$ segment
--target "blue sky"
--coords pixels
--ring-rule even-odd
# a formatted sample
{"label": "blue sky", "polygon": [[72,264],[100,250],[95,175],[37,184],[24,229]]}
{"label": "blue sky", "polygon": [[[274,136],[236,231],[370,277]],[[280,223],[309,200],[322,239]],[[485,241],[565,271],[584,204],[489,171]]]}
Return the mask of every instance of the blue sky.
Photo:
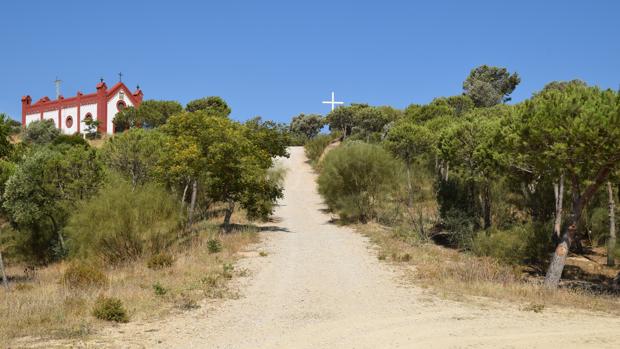
{"label": "blue sky", "polygon": [[462,82],[473,67],[483,64],[504,66],[521,74],[522,82],[513,95],[515,102],[526,98],[550,81],[580,78],[591,84],[617,89],[620,83],[620,2],[616,1],[375,1],[183,1],[4,1],[0,6],[0,112],[6,112],[16,119],[21,117],[20,96],[30,94],[35,100],[45,95],[54,96],[53,80],[58,76],[63,80],[62,95],[71,96],[78,90],[90,94],[101,76],[111,85],[118,81],[117,72],[124,72],[123,81],[133,88],[140,83],[146,98],[178,100],[183,103],[202,96],[220,95],[230,104],[235,119],[243,120],[256,115],[285,122],[300,112],[326,114],[330,107],[320,103],[335,90],[337,99],[403,108],[411,103],[425,103],[436,97],[461,93]]}

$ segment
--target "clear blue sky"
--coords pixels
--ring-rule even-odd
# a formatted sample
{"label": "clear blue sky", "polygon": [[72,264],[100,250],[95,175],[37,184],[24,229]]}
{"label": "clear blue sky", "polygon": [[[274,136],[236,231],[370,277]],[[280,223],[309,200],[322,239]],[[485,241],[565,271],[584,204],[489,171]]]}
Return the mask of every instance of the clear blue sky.
{"label": "clear blue sky", "polygon": [[591,84],[617,89],[620,83],[620,1],[423,1],[267,1],[107,1],[56,1],[4,1],[0,7],[0,110],[16,118],[21,116],[20,96],[30,94],[35,100],[45,95],[54,96],[53,81],[57,75],[63,80],[62,91],[65,96],[74,95],[77,89],[90,94],[101,76],[111,85],[118,80],[117,72],[122,71],[126,83],[132,88],[139,83],[148,99],[170,99],[182,102],[208,95],[220,95],[230,104],[235,119],[243,120],[256,115],[285,122],[298,113],[327,113],[330,107],[320,104],[335,90],[337,99],[403,108],[411,103],[425,103],[435,97],[461,93],[462,82],[473,67],[483,64],[504,66],[521,74],[522,82],[513,95],[515,102],[526,98],[550,81],[580,78]]}

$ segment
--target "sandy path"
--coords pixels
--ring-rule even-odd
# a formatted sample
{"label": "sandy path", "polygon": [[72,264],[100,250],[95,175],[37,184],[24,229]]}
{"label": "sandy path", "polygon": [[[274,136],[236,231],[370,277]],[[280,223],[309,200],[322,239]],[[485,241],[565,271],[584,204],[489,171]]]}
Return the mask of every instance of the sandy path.
{"label": "sandy path", "polygon": [[265,242],[259,248],[270,253],[267,257],[251,256],[242,260],[238,267],[247,269],[253,274],[240,285],[241,299],[224,301],[216,307],[204,306],[200,309],[155,322],[143,324],[135,323],[107,330],[98,340],[90,344],[115,347],[216,348],[438,348],[519,348],[550,347],[575,348],[579,347],[608,348],[620,346],[620,319],[583,313],[547,310],[539,314],[521,311],[515,306],[483,306],[439,300],[415,287],[401,284],[398,271],[377,259],[365,238],[350,229],[329,224],[329,216],[321,211],[323,207],[314,183],[315,177],[305,160],[302,148],[292,148],[291,157],[283,162],[290,169],[285,184],[285,196],[275,215],[282,220],[276,225],[282,230],[264,233]]}

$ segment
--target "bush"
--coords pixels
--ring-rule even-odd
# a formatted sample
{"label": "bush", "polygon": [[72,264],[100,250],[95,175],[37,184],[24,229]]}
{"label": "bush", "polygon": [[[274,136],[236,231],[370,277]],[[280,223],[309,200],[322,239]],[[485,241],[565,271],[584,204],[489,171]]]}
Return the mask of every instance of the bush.
{"label": "bush", "polygon": [[55,125],[54,121],[50,119],[44,120],[37,120],[29,123],[24,132],[24,136],[23,138],[24,142],[29,143],[40,145],[43,144],[48,144],[54,141],[60,135],[60,131]]}
{"label": "bush", "polygon": [[446,212],[442,220],[442,224],[447,234],[447,241],[450,245],[465,249],[471,248],[472,242],[475,236],[476,228],[476,218],[472,217],[463,211],[455,209]]}
{"label": "bush", "polygon": [[117,178],[100,190],[99,194],[80,205],[80,209],[71,217],[66,228],[67,233],[71,240],[73,253],[79,256],[96,256],[108,263],[115,264],[137,259],[145,253],[156,254],[168,247],[176,237],[175,231],[180,228],[181,220],[179,202],[162,188],[156,185],[149,184],[136,187],[133,191],[130,183]]}
{"label": "bush", "polygon": [[525,262],[538,262],[546,258],[552,245],[550,240],[551,230],[542,225],[526,224],[527,225],[516,226],[506,230],[492,230],[488,232],[482,231],[477,234],[472,244],[472,251],[476,254],[482,256],[490,256],[509,264],[519,264]]}
{"label": "bush", "polygon": [[207,245],[209,253],[217,253],[221,251],[222,249],[222,245],[220,240],[214,238],[210,238],[207,242]]}
{"label": "bush", "polygon": [[158,296],[164,296],[169,291],[158,282],[154,283],[156,284],[153,284],[154,293]]}
{"label": "bush", "polygon": [[306,142],[304,147],[306,155],[310,161],[312,165],[316,165],[318,162],[325,149],[330,143],[333,139],[333,136],[329,135],[319,135]]}
{"label": "bush", "polygon": [[109,321],[119,322],[124,323],[128,322],[128,318],[127,313],[120,299],[112,297],[106,297],[100,296],[96,301],[93,310],[93,316],[99,319]]}
{"label": "bush", "polygon": [[79,134],[75,134],[73,135],[60,135],[53,140],[53,144],[56,145],[62,145],[77,146],[81,146],[85,147],[89,146],[88,142],[81,136]]}
{"label": "bush", "polygon": [[171,267],[174,262],[174,260],[173,256],[167,253],[159,253],[152,255],[147,262],[147,267],[154,270],[162,269],[164,268]]}
{"label": "bush", "polygon": [[318,181],[319,189],[329,207],[336,211],[344,219],[365,222],[372,219],[377,218],[378,209],[387,204],[397,189],[402,171],[401,164],[393,158],[391,154],[378,145],[373,145],[360,142],[350,142],[329,152],[324,160]]}
{"label": "bush", "polygon": [[106,285],[108,281],[108,279],[104,273],[98,268],[91,264],[88,264],[84,262],[72,262],[67,268],[61,278],[61,283],[71,289],[94,287],[102,287]]}

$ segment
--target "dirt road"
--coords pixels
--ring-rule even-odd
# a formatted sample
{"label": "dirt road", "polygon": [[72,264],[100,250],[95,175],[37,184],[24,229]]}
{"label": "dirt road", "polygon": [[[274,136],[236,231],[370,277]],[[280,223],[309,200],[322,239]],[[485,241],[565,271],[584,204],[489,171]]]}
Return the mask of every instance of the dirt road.
{"label": "dirt road", "polygon": [[491,304],[484,306],[441,300],[401,281],[399,271],[380,261],[365,238],[350,229],[329,224],[330,216],[322,211],[324,207],[316,191],[315,176],[306,162],[302,147],[291,149],[291,157],[283,162],[289,169],[285,184],[285,197],[276,213],[279,220],[276,230],[264,233],[264,244],[258,248],[269,253],[267,257],[259,257],[256,252],[241,261],[238,268],[247,268],[252,274],[240,284],[241,299],[228,300],[216,307],[204,306],[200,309],[148,324],[132,323],[108,330],[91,344],[114,347],[217,348],[309,348],[536,348],[584,348],[618,348],[620,344],[620,319],[601,315],[544,309],[542,313],[520,311],[516,305]]}

